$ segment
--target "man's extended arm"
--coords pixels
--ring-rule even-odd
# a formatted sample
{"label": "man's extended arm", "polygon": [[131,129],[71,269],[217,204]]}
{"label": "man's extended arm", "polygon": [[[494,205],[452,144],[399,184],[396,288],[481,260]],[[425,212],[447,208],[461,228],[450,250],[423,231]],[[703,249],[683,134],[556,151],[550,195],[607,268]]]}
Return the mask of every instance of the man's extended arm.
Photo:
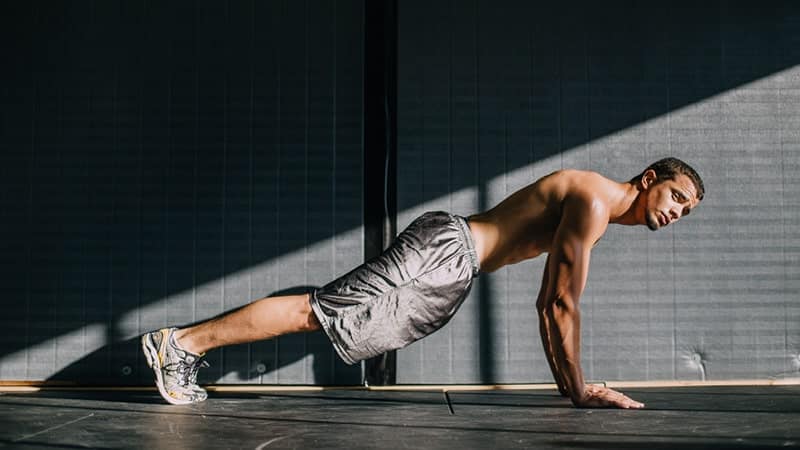
{"label": "man's extended arm", "polygon": [[553,355],[550,333],[550,325],[547,314],[545,314],[545,302],[549,281],[549,272],[548,267],[550,262],[550,258],[548,255],[543,272],[543,277],[536,304],[539,320],[539,326],[540,334],[547,361],[557,385],[559,391],[562,396],[569,396],[563,377],[558,371]]}
{"label": "man's extended arm", "polygon": [[603,234],[608,224],[608,213],[604,206],[587,197],[568,197],[564,202],[560,224],[556,232],[548,260],[548,278],[542,308],[546,323],[554,367],[554,375],[563,382],[564,388],[576,406],[583,407],[615,406],[625,408],[639,408],[643,405],[611,389],[585,384],[580,363],[580,321],[579,300],[586,283],[592,246]]}

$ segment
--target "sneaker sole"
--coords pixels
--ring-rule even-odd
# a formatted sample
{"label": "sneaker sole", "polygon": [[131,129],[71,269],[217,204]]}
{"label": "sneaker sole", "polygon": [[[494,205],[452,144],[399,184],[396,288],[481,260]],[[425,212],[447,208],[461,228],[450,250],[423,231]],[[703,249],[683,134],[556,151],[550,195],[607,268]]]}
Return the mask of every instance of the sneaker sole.
{"label": "sneaker sole", "polygon": [[169,403],[175,405],[184,405],[194,403],[192,400],[178,400],[168,395],[164,386],[163,379],[161,371],[160,360],[158,356],[158,349],[154,346],[149,338],[150,332],[142,336],[141,341],[142,349],[149,367],[153,369],[155,376],[156,385],[161,396]]}

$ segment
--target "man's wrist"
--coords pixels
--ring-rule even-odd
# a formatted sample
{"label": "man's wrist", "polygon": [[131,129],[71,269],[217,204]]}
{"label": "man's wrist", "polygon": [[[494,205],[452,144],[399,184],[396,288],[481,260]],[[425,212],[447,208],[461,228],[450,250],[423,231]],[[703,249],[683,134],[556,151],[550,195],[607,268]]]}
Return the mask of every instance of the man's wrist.
{"label": "man's wrist", "polygon": [[575,384],[572,391],[569,393],[572,401],[574,405],[578,406],[583,404],[589,400],[589,395],[586,390],[584,382],[580,382]]}

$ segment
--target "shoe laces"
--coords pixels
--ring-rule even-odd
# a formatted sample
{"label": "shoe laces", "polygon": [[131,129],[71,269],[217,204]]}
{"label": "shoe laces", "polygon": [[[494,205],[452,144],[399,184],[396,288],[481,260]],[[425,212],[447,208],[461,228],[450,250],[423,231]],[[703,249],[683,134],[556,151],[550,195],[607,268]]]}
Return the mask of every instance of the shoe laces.
{"label": "shoe laces", "polygon": [[209,367],[209,363],[201,357],[195,358],[192,362],[188,362],[186,357],[180,357],[174,362],[164,366],[164,370],[172,374],[179,385],[184,387],[196,385],[198,372],[200,368]]}
{"label": "shoe laces", "polygon": [[209,363],[201,357],[194,362],[189,369],[189,373],[188,380],[192,385],[197,385],[197,380],[199,369],[204,368],[210,367]]}

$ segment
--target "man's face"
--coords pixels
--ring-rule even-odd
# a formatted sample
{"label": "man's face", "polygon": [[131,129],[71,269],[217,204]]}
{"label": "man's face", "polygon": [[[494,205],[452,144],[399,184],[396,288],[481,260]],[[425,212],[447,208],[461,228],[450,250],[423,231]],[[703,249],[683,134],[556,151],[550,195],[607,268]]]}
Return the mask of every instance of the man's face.
{"label": "man's face", "polygon": [[677,221],[682,217],[687,215],[696,207],[699,202],[696,197],[697,193],[695,187],[690,178],[680,173],[675,179],[670,179],[649,185],[647,189],[645,215],[646,225],[653,231],[657,230]]}

